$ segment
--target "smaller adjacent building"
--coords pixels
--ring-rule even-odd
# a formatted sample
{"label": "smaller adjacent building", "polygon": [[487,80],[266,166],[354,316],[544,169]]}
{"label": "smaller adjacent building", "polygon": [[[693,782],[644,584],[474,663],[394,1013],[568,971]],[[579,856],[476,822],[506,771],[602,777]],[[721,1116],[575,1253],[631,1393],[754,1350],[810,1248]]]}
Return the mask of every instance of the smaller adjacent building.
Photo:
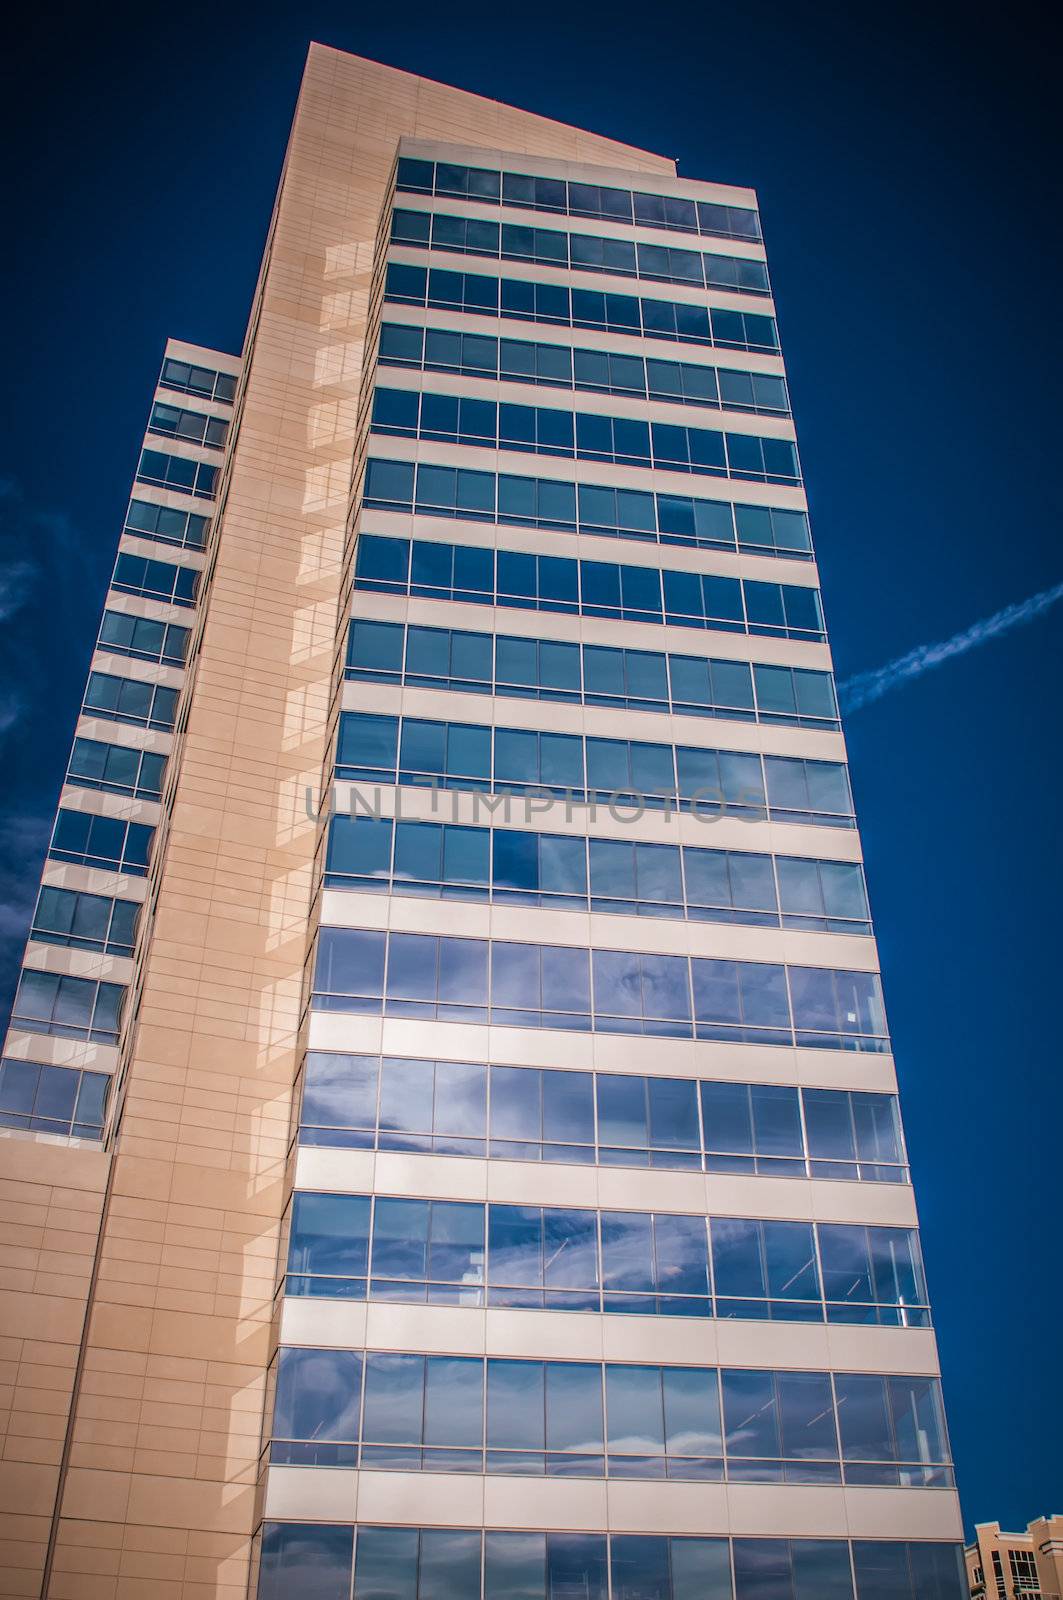
{"label": "smaller adjacent building", "polygon": [[972,1600],[1059,1600],[1063,1600],[1063,1515],[1055,1514],[1036,1519],[1029,1523],[1024,1533],[1003,1532],[998,1522],[976,1524],[974,1541],[964,1548],[967,1574]]}

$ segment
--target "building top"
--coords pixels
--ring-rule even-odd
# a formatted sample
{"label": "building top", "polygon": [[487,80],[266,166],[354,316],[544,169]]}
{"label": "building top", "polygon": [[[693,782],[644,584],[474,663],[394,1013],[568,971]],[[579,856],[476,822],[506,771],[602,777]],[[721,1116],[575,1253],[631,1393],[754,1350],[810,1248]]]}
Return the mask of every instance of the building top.
{"label": "building top", "polygon": [[410,124],[410,118],[397,113],[396,94],[404,104],[412,101],[416,120],[444,123],[456,144],[468,143],[482,149],[488,141],[500,149],[519,152],[556,150],[558,157],[570,156],[575,143],[578,159],[675,176],[675,160],[473,93],[312,41],[299,105],[305,104],[309,90],[316,95],[329,83],[328,121],[334,128],[353,120],[355,136],[363,131],[373,139],[391,126],[395,140]]}
{"label": "building top", "polygon": [[530,174],[629,188],[636,177],[638,189],[652,193],[706,200],[739,206],[756,207],[757,199],[754,189],[715,182],[684,179],[674,174],[674,163],[668,164],[672,171],[648,174],[637,168],[586,160],[559,159],[512,150],[489,148],[482,145],[464,145],[404,136],[398,141],[402,156],[427,160],[466,160],[472,165]]}

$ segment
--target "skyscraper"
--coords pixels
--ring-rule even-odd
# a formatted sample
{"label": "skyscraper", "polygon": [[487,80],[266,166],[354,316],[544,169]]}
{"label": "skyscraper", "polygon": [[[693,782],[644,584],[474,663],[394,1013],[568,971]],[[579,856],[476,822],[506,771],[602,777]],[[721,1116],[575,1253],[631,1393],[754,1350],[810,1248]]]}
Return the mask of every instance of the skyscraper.
{"label": "skyscraper", "polygon": [[754,194],[677,176],[669,160],[317,45],[311,51],[241,357],[170,343],[152,405],[4,1051],[0,1093],[11,1245],[4,1332],[13,1396],[0,1484],[8,1595],[339,1600],[954,1600],[964,1592],[960,1530],[912,1197],[806,508]]}

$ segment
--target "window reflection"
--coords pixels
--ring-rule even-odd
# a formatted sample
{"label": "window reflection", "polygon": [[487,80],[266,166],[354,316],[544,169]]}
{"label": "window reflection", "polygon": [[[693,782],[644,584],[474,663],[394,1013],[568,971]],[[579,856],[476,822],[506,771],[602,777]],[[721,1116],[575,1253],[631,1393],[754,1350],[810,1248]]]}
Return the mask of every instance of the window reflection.
{"label": "window reflection", "polygon": [[311,1600],[351,1600],[358,1600],[521,1600],[707,1600],[845,1600],[853,1600],[852,1571],[856,1577],[855,1600],[967,1600],[960,1545],[938,1542],[754,1539],[465,1529],[426,1529],[267,1522],[262,1529],[259,1600],[288,1600],[295,1591]]}
{"label": "window reflection", "polygon": [[[819,590],[809,586],[766,582],[597,561],[448,544],[441,541],[409,540],[362,532],[357,540],[355,590],[643,622],[677,627],[823,642],[825,635]],[[487,473],[369,461],[364,504],[371,509],[403,510],[505,523],[504,480],[497,480],[503,499],[495,506],[495,478]],[[575,502],[565,515],[521,517],[524,524],[576,532]]]}
{"label": "window reflection", "polygon": [[435,266],[427,268],[390,260],[386,266],[385,301],[552,325],[619,333],[686,344],[779,354],[778,333],[774,318],[768,315],[658,299],[612,291],[604,292],[556,283],[497,277],[481,272],[463,272]]}
{"label": "window reflection", "polygon": [[810,1484],[841,1483],[912,1487],[952,1487],[938,1379],[882,1375],[519,1359],[283,1347],[277,1356],[269,1458],[274,1464],[507,1475]]}
{"label": "window reflection", "polygon": [[477,1306],[484,1305],[629,1314],[865,1323],[893,1326],[928,1326],[926,1291],[916,1230],[850,1225],[529,1206],[324,1194],[298,1191],[292,1204],[285,1293],[299,1295]]}
{"label": "window reflection", "polygon": [[430,213],[395,206],[391,221],[391,242],[396,245],[462,253],[605,273],[619,276],[763,295],[770,293],[765,262],[760,260],[651,244],[644,242],[485,220],[439,212]]}
{"label": "window reflection", "polygon": [[648,1076],[392,1058],[310,1051],[303,1066],[299,1139],[302,1144],[404,1150],[521,1160],[666,1168],[883,1182],[906,1182],[907,1170],[895,1095],[865,1091],[800,1089],[792,1086],[703,1081]]}
{"label": "window reflection", "polygon": [[318,1010],[573,1031],[685,1038],[881,1053],[889,1049],[876,974],[755,962],[649,955],[645,953],[362,930],[325,926],[319,931],[310,1004]]}
{"label": "window reflection", "polygon": [[[799,484],[801,479],[795,443],[781,438],[656,422],[508,403],[428,390],[394,389],[378,385],[374,392],[370,426],[377,436],[430,440],[438,442],[775,484]],[[618,491],[580,489],[580,519],[591,532],[597,524],[615,525],[620,505],[636,498],[626,492],[622,502]],[[652,501],[643,518],[626,522],[629,537],[653,535]],[[578,492],[570,486],[565,491],[574,504]]]}

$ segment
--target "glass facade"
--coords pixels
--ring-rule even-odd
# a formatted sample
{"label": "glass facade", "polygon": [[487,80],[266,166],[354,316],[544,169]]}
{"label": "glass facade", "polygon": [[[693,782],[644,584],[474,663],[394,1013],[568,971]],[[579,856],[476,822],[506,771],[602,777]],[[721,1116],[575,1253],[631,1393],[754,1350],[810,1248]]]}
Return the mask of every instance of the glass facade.
{"label": "glass facade", "polygon": [[[178,711],[201,601],[204,555],[212,522],[208,514],[229,432],[237,379],[233,359],[202,350],[195,361],[171,341],[160,371],[130,500],[122,522],[118,548],[48,848],[12,1009],[0,1075],[0,1130],[9,1135],[101,1142],[116,1097],[111,1094],[150,870],[171,762]],[[158,448],[159,436],[175,441],[173,456]]]}
{"label": "glass facade", "polygon": [[[260,1600],[272,1600],[300,1573],[336,1596],[788,1600],[961,1595],[956,1543],[906,1535],[904,1493],[929,1503],[954,1485],[883,1005],[813,551],[755,206],[703,195],[401,153],[378,244],[354,492],[335,734],[316,870],[320,924],[305,969],[303,1054],[290,1137],[296,1176],[277,1279],[282,1328],[262,1437],[267,1481],[293,1485],[305,1474],[401,1475],[402,1526],[309,1525],[297,1514],[262,1530]],[[485,1510],[485,1527],[429,1526],[438,1478],[521,1483],[531,1506],[552,1479],[643,1482],[654,1535],[615,1525],[518,1533]],[[678,1497],[682,1482],[772,1492],[871,1493],[895,1508],[891,1539],[727,1538],[726,1519],[691,1537]],[[683,1360],[669,1339],[683,1318],[690,1352],[709,1331],[758,1327],[776,1362]],[[628,1355],[589,1361],[578,1330],[598,1319]],[[456,255],[497,257],[502,275],[455,263]],[[860,1359],[828,1361],[827,1328]]]}

